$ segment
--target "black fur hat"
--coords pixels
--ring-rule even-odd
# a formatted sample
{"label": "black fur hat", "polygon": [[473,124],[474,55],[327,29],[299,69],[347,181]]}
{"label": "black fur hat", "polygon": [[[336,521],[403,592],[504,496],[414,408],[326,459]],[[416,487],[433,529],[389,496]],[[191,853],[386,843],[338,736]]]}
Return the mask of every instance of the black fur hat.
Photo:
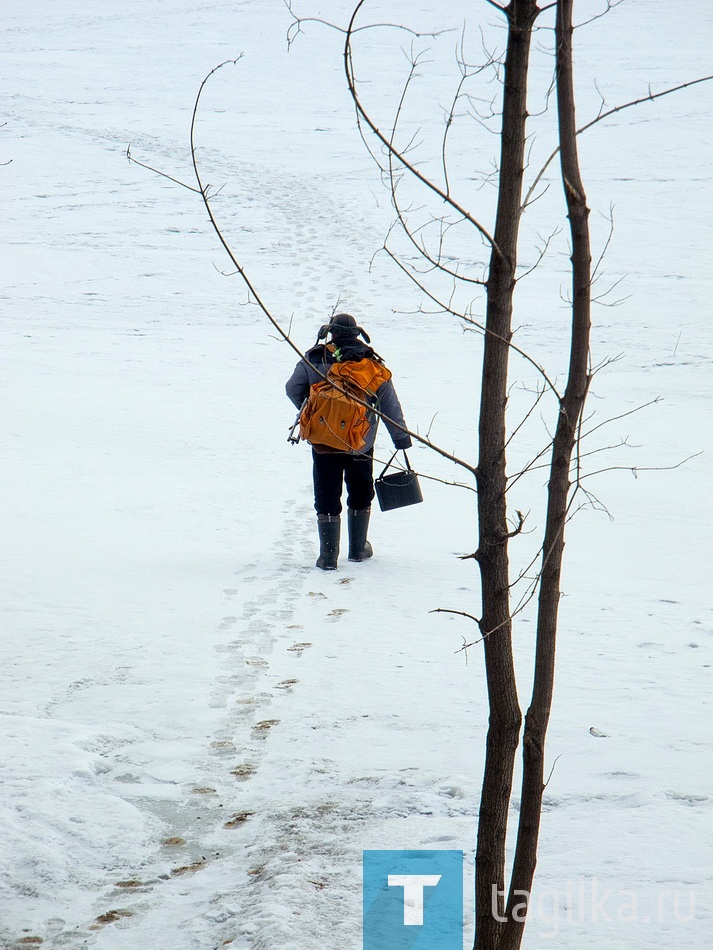
{"label": "black fur hat", "polygon": [[366,342],[370,344],[370,338],[364,329],[359,326],[352,315],[345,313],[341,313],[333,316],[328,324],[323,325],[319,330],[318,340],[325,339],[329,333],[334,342],[338,345],[354,341],[361,335]]}

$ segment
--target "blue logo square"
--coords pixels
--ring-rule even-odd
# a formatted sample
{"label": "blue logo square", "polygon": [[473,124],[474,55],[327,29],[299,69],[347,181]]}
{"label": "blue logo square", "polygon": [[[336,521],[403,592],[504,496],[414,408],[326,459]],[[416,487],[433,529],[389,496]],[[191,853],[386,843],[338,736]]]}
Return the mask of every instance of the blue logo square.
{"label": "blue logo square", "polygon": [[463,851],[443,851],[363,851],[363,950],[463,950],[464,921],[463,916]]}

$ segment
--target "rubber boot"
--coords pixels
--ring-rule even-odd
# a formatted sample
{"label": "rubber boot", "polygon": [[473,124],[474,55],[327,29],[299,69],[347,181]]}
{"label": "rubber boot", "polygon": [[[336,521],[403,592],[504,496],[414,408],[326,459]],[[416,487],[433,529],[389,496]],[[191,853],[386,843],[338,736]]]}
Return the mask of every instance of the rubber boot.
{"label": "rubber boot", "polygon": [[349,551],[348,560],[359,562],[370,558],[374,555],[372,547],[367,539],[367,535],[371,508],[357,509],[349,508],[348,513]]}
{"label": "rubber boot", "polygon": [[340,530],[341,524],[339,515],[328,515],[318,514],[318,528],[320,544],[320,553],[315,565],[322,570],[336,570],[339,552],[340,540]]}

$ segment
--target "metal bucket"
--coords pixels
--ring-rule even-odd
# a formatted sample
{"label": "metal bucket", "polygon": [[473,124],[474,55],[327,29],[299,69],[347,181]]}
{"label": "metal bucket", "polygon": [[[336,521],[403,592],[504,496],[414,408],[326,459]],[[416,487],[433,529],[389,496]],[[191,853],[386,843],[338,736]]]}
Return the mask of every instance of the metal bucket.
{"label": "metal bucket", "polygon": [[406,457],[407,471],[398,471],[388,475],[384,474],[393,460],[394,455],[381,474],[375,481],[375,489],[380,508],[382,512],[423,502],[423,498],[417,474],[411,468]]}

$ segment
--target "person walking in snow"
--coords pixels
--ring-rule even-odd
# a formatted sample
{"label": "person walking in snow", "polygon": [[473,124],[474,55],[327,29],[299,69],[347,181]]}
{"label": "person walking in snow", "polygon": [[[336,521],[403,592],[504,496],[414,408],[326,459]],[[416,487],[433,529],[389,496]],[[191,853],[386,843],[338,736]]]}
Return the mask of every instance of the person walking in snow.
{"label": "person walking in snow", "polygon": [[[374,496],[373,453],[379,417],[374,411],[368,411],[365,443],[360,450],[344,451],[312,443],[314,504],[317,515],[320,551],[316,566],[323,570],[336,570],[339,556],[342,506],[341,499],[344,482],[347,490],[347,518],[349,542],[349,561],[363,561],[373,556],[373,549],[367,538],[372,500]],[[404,416],[389,372],[383,365],[383,361],[370,346],[370,338],[350,314],[339,313],[320,329],[316,344],[297,365],[285,388],[287,395],[297,409],[301,409],[310,393],[311,386],[324,378],[333,364],[372,362],[385,379],[367,401],[381,413],[395,448],[400,451],[410,448],[413,442],[405,429]]]}

